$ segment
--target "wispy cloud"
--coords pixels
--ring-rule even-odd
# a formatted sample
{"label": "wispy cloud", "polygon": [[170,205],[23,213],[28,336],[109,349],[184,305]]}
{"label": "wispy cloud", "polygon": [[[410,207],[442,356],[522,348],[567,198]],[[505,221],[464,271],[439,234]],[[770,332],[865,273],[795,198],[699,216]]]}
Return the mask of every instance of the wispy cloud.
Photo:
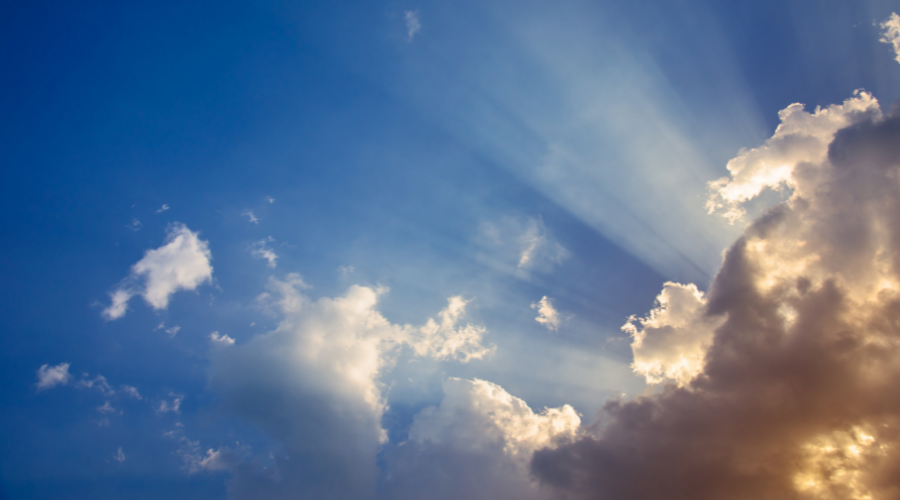
{"label": "wispy cloud", "polygon": [[116,454],[113,456],[113,460],[118,461],[116,462],[122,463],[126,460],[126,456],[123,451],[123,447],[118,447]]}
{"label": "wispy cloud", "polygon": [[526,219],[511,217],[505,217],[497,221],[485,221],[480,226],[476,241],[482,248],[481,258],[511,273],[526,276],[532,271],[547,273],[567,259],[570,254],[550,233],[540,217]]}
{"label": "wispy cloud", "polygon": [[254,211],[250,209],[246,209],[240,214],[243,216],[247,217],[249,222],[253,223],[254,224],[258,224],[259,220],[254,213]]}
{"label": "wispy cloud", "polygon": [[537,322],[543,325],[549,330],[554,331],[558,330],[561,322],[561,318],[558,311],[554,307],[551,300],[545,295],[539,302],[531,304],[531,308],[538,311],[538,315],[535,319]]}
{"label": "wispy cloud", "polygon": [[255,242],[251,247],[251,255],[264,259],[268,261],[267,265],[271,268],[276,268],[278,256],[267,244],[275,241],[273,237],[269,236],[268,238]]}
{"label": "wispy cloud", "polygon": [[408,41],[412,41],[415,36],[419,33],[422,27],[418,13],[414,11],[405,11],[404,16],[406,24],[407,29]]}
{"label": "wispy cloud", "polygon": [[49,389],[59,385],[66,385],[72,377],[69,371],[70,363],[61,363],[57,365],[51,366],[45,364],[40,367],[37,372],[37,379],[36,387],[38,391]]}
{"label": "wispy cloud", "polygon": [[156,213],[161,213],[166,211],[170,209],[169,205],[165,204],[163,204],[157,211],[156,209]]}

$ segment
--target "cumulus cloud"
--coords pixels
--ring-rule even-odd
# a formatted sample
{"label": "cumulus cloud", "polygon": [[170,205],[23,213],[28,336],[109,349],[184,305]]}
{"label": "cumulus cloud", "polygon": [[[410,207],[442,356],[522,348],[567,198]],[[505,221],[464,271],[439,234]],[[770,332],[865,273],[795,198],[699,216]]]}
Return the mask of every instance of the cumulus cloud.
{"label": "cumulus cloud", "polygon": [[128,301],[135,295],[140,294],[149,305],[155,309],[165,309],[172,294],[180,290],[193,290],[203,283],[211,280],[213,268],[210,264],[211,256],[207,242],[199,239],[198,233],[190,231],[184,224],[176,223],[168,231],[165,244],[159,248],[146,251],[144,257],[132,266],[130,275],[110,294],[112,304],[101,313],[107,320],[115,320],[126,314]]}
{"label": "cumulus cloud", "polygon": [[522,219],[510,217],[506,217],[496,222],[485,221],[480,226],[477,242],[485,251],[484,258],[498,266],[506,268],[511,274],[526,275],[531,271],[548,272],[569,257],[569,251],[552,237],[541,218]]}
{"label": "cumulus cloud", "polygon": [[406,24],[407,29],[408,41],[412,41],[416,34],[418,34],[422,27],[419,17],[417,13],[413,11],[405,11],[404,16]]}
{"label": "cumulus cloud", "polygon": [[900,62],[900,16],[893,12],[890,17],[884,22],[879,25],[883,30],[883,35],[880,40],[882,42],[891,45],[896,55],[897,62]]}
{"label": "cumulus cloud", "polygon": [[392,367],[399,349],[408,348],[417,355],[465,362],[486,356],[492,349],[482,346],[483,327],[460,324],[467,301],[457,297],[451,298],[437,321],[431,319],[422,327],[392,324],[376,308],[379,296],[386,290],[353,285],[341,297],[312,300],[303,292],[307,287],[298,275],[289,275],[286,280],[270,279],[270,291],[261,297],[262,302],[271,306],[282,318],[276,330],[253,338],[245,343],[211,353],[210,387],[219,394],[230,411],[252,423],[282,444],[290,458],[276,460],[279,481],[265,475],[239,474],[233,483],[236,498],[282,498],[309,495],[316,497],[371,498],[374,494],[378,471],[374,455],[388,437],[380,422],[386,407],[379,377]]}
{"label": "cumulus cloud", "polygon": [[721,324],[722,318],[705,316],[706,297],[693,284],[685,285],[667,282],[656,300],[656,307],[644,318],[631,317],[622,329],[632,337],[632,349],[634,357],[632,367],[635,372],[645,377],[648,383],[655,384],[668,380],[684,385],[702,372],[705,355],[712,342],[715,329]]}
{"label": "cumulus cloud", "polygon": [[36,389],[40,391],[52,388],[58,385],[66,385],[72,377],[69,371],[70,363],[61,363],[57,365],[51,366],[45,364],[40,367],[37,372],[37,378]]}
{"label": "cumulus cloud", "polygon": [[217,332],[212,332],[210,335],[210,339],[214,344],[226,346],[224,345],[233,345],[235,342],[235,340],[226,334],[221,334],[221,335]]}
{"label": "cumulus cloud", "polygon": [[545,326],[548,330],[555,331],[559,328],[561,320],[559,313],[554,307],[551,300],[545,295],[539,302],[531,304],[531,308],[538,311],[538,315],[535,319],[537,322]]}
{"label": "cumulus cloud", "polygon": [[395,499],[503,499],[518,500],[550,498],[530,477],[528,465],[535,450],[571,442],[580,432],[580,416],[568,405],[534,413],[523,400],[510,395],[500,386],[481,380],[466,380],[451,378],[444,382],[444,398],[439,406],[427,407],[415,416],[407,441],[386,453],[384,460],[386,464],[385,497]]}
{"label": "cumulus cloud", "polygon": [[272,249],[268,247],[268,243],[276,241],[270,235],[268,238],[255,242],[251,247],[251,253],[253,256],[267,260],[268,267],[275,269],[278,257]]}
{"label": "cumulus cloud", "polygon": [[728,165],[733,176],[714,185],[727,213],[761,193],[762,187],[786,186],[791,198],[756,219],[728,251],[706,297],[690,285],[666,284],[657,306],[647,317],[629,322],[634,339],[635,370],[652,380],[672,379],[657,394],[607,402],[601,423],[576,442],[536,452],[531,468],[540,481],[573,499],[802,499],[893,499],[900,491],[900,399],[894,396],[900,375],[900,117],[883,117],[873,96],[860,92],[842,104],[807,113],[794,104],[781,113],[782,125],[765,145],[742,153]]}

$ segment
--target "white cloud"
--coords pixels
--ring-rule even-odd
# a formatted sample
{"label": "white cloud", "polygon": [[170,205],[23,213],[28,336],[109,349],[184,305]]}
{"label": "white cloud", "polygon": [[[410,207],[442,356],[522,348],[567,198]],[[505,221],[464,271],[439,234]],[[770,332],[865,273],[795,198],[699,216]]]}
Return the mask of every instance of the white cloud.
{"label": "white cloud", "polygon": [[670,380],[684,386],[703,371],[705,354],[711,345],[715,329],[722,324],[724,318],[707,316],[705,295],[694,286],[668,282],[656,299],[656,307],[644,318],[631,317],[622,329],[631,335],[634,359],[632,367],[635,372],[645,377],[648,383],[654,384]]}
{"label": "white cloud", "polygon": [[549,272],[555,266],[560,264],[570,256],[569,251],[552,237],[540,217],[523,219],[510,217],[505,217],[496,222],[485,221],[481,224],[476,242],[484,249],[482,258],[512,274],[526,277],[530,271]]}
{"label": "white cloud", "polygon": [[129,224],[125,227],[127,227],[133,231],[136,232],[143,228],[143,224],[137,219],[133,219],[130,224]]}
{"label": "white cloud", "polygon": [[103,405],[97,408],[97,411],[104,414],[115,413],[117,410],[111,406],[110,402],[106,401]]}
{"label": "white cloud", "polygon": [[289,456],[310,457],[311,462],[277,460],[282,482],[244,476],[236,478],[236,491],[243,491],[241,485],[262,482],[266,485],[243,494],[247,498],[293,496],[314,492],[320,497],[336,491],[349,498],[365,498],[374,492],[378,471],[374,457],[387,438],[381,422],[386,406],[379,377],[392,368],[399,350],[406,344],[415,354],[441,359],[456,359],[463,362],[485,356],[492,350],[480,344],[485,328],[472,325],[460,325],[467,302],[458,297],[450,298],[438,321],[430,320],[420,327],[392,324],[377,311],[377,301],[386,290],[353,285],[341,297],[312,300],[302,292],[307,287],[298,275],[289,275],[286,280],[270,279],[270,291],[259,299],[283,316],[276,330],[252,338],[248,342],[212,352],[210,385],[220,396],[228,409],[257,426],[271,437],[281,442]]}
{"label": "white cloud", "polygon": [[210,339],[214,344],[226,346],[227,345],[233,345],[235,342],[235,340],[226,334],[220,335],[217,331],[210,333]]}
{"label": "white cloud", "polygon": [[125,385],[121,386],[122,392],[123,392],[133,398],[138,400],[142,400],[143,398],[136,387]]}
{"label": "white cloud", "polygon": [[180,413],[180,406],[184,398],[184,395],[170,393],[169,396],[173,398],[171,402],[164,400],[162,400],[156,409],[157,413],[163,413],[173,412],[177,414]]}
{"label": "white cloud", "polygon": [[161,213],[166,211],[170,208],[167,204],[163,204],[157,211],[156,209],[156,213]]}
{"label": "white cloud", "polygon": [[259,220],[255,215],[253,211],[249,209],[245,209],[242,213],[241,215],[246,216],[250,222],[254,224],[258,224]]}
{"label": "white cloud", "polygon": [[168,232],[165,244],[159,248],[147,251],[142,259],[132,266],[130,275],[110,295],[113,303],[101,313],[107,320],[114,320],[123,316],[127,310],[127,303],[135,294],[140,294],[150,306],[156,309],[165,309],[172,294],[180,290],[194,290],[202,283],[211,281],[213,268],[210,264],[211,254],[208,248],[208,242],[199,239],[198,234],[189,230],[184,224],[175,223]]}
{"label": "white cloud", "polygon": [[408,41],[412,41],[416,34],[418,34],[422,27],[419,16],[416,12],[412,11],[404,11],[404,17],[406,22]]}
{"label": "white cloud", "polygon": [[879,25],[883,30],[883,35],[880,40],[882,42],[891,45],[896,55],[897,62],[900,62],[900,16],[896,13],[892,13],[890,17],[884,22]]}
{"label": "white cloud", "polygon": [[342,278],[347,278],[349,274],[353,273],[355,271],[355,267],[352,265],[342,265],[338,267],[338,271],[340,274]]}
{"label": "white cloud", "polygon": [[558,311],[554,308],[551,300],[545,295],[539,302],[531,304],[531,308],[537,310],[539,315],[534,319],[539,323],[545,326],[548,330],[555,331],[559,328],[561,321]]}
{"label": "white cloud", "polygon": [[409,431],[409,439],[385,455],[387,479],[385,483],[386,496],[395,500],[416,498],[489,500],[500,499],[518,500],[551,498],[550,492],[541,489],[530,475],[529,466],[532,455],[537,450],[570,442],[580,434],[580,417],[570,405],[534,413],[523,400],[510,395],[500,386],[481,380],[466,380],[452,378],[443,382],[445,396],[439,406],[427,407],[416,415]]}
{"label": "white cloud", "polygon": [[273,204],[276,200],[270,196],[265,196],[264,198],[269,204]]}
{"label": "white cloud", "polygon": [[126,460],[126,456],[123,452],[123,448],[119,446],[116,453],[113,457],[113,459],[120,463],[124,462]]}
{"label": "white cloud", "polygon": [[254,243],[251,247],[251,254],[257,257],[264,259],[268,261],[268,267],[275,269],[278,257],[272,249],[267,246],[269,242],[275,242],[274,238],[270,236],[269,237]]}
{"label": "white cloud", "polygon": [[76,387],[80,388],[95,389],[107,396],[111,396],[115,394],[115,390],[110,385],[105,377],[98,374],[95,378],[91,379],[85,378],[89,375],[87,373],[83,373],[83,378],[77,382]]}
{"label": "white cloud", "polygon": [[727,165],[730,175],[709,183],[710,197],[707,206],[709,213],[720,212],[733,223],[744,215],[743,203],[757,196],[765,189],[792,189],[797,197],[803,194],[796,191],[798,184],[795,174],[798,167],[805,164],[819,164],[825,160],[829,146],[836,132],[867,117],[879,118],[881,113],[876,99],[870,93],[857,91],[854,96],[839,104],[817,109],[812,113],[805,112],[803,104],[794,103],[778,113],[781,121],[774,134],[764,145],[750,150],[742,150],[737,157],[729,161]]}
{"label": "white cloud", "polygon": [[52,388],[58,385],[66,385],[72,376],[69,372],[70,363],[60,363],[59,365],[51,366],[45,364],[40,367],[37,372],[37,380],[36,387],[38,391]]}

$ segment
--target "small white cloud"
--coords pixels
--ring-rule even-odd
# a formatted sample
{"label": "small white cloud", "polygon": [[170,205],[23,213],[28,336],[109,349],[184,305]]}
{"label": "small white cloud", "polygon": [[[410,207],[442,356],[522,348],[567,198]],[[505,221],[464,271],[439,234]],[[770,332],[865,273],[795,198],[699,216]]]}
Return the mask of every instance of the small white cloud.
{"label": "small white cloud", "polygon": [[126,394],[133,398],[138,400],[142,400],[143,398],[136,387],[125,385],[122,386],[122,391]]}
{"label": "small white cloud", "polygon": [[258,224],[259,220],[255,215],[253,211],[249,209],[245,209],[242,213],[241,215],[246,216],[251,223]]}
{"label": "small white cloud", "polygon": [[537,310],[539,315],[539,316],[534,319],[539,323],[545,326],[549,330],[554,331],[558,330],[561,320],[559,313],[553,306],[551,300],[545,295],[539,302],[531,304],[531,308]]}
{"label": "small white cloud", "polygon": [[226,334],[219,334],[216,330],[209,335],[211,340],[214,344],[225,345],[233,345],[235,342],[235,340]]}
{"label": "small white cloud", "polygon": [[405,11],[404,15],[406,23],[408,37],[408,41],[412,41],[416,34],[418,34],[422,27],[419,16],[416,12],[412,11]]}
{"label": "small white cloud", "polygon": [[137,219],[133,219],[130,224],[127,225],[128,228],[135,232],[139,231],[143,226],[143,224]]}
{"label": "small white cloud", "polygon": [[123,448],[119,447],[116,454],[114,455],[113,459],[120,463],[124,462],[126,460],[126,456],[123,452]]}
{"label": "small white cloud", "polygon": [[[105,377],[99,374],[93,379],[83,378],[77,382],[76,387],[80,388],[95,389],[107,396],[111,396],[115,394],[115,392],[110,385]],[[82,377],[87,377],[88,373],[84,373]]]}
{"label": "small white cloud", "polygon": [[50,366],[45,364],[40,367],[37,372],[37,380],[36,387],[38,391],[49,389],[58,385],[66,385],[72,377],[69,371],[70,363],[62,363],[55,366]]}
{"label": "small white cloud", "polygon": [[115,413],[116,409],[111,406],[109,401],[106,401],[103,405],[97,408],[97,411],[104,414]]}
{"label": "small white cloud", "polygon": [[156,213],[161,213],[166,211],[170,208],[167,204],[163,204],[157,211],[156,209]]}
{"label": "small white cloud", "polygon": [[184,395],[178,395],[171,393],[168,395],[173,398],[171,402],[164,400],[161,401],[157,408],[157,413],[167,413],[169,412],[180,413],[180,406],[184,398]]}
{"label": "small white cloud", "polygon": [[[201,284],[211,280],[213,268],[210,264],[211,254],[208,248],[208,242],[198,239],[198,233],[190,231],[184,224],[176,223],[169,230],[166,239],[166,244],[156,249],[148,250],[142,259],[132,266],[130,275],[110,295],[113,303],[101,313],[107,320],[114,320],[123,316],[127,310],[127,304],[131,297],[140,294],[153,309],[166,309],[171,295],[180,290],[194,290]],[[143,280],[143,286],[138,285]]]}
{"label": "small white cloud", "polygon": [[346,266],[342,265],[338,267],[338,272],[340,273],[341,277],[346,278],[347,276],[355,271],[355,267],[352,265],[348,265]]}
{"label": "small white cloud", "polygon": [[897,62],[900,62],[900,16],[896,13],[892,13],[890,17],[884,22],[879,25],[884,30],[880,41],[887,44],[892,45],[895,53]]}
{"label": "small white cloud", "polygon": [[278,257],[272,249],[268,247],[268,243],[276,241],[270,236],[267,238],[259,241],[253,244],[252,247],[251,254],[257,257],[264,259],[268,261],[268,267],[275,269]]}
{"label": "small white cloud", "polygon": [[270,196],[265,196],[264,198],[269,204],[273,204],[275,201],[275,199]]}

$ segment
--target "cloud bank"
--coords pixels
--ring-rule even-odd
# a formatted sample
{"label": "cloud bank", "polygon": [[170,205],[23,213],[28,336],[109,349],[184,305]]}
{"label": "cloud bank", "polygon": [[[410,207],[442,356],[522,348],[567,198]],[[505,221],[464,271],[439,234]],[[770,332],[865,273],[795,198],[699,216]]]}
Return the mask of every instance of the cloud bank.
{"label": "cloud bank", "polygon": [[193,290],[205,282],[211,281],[213,268],[210,264],[211,256],[207,241],[200,240],[197,232],[193,232],[183,224],[175,223],[168,231],[165,244],[157,249],[148,250],[142,259],[132,266],[129,276],[110,294],[111,303],[102,313],[103,317],[109,320],[114,320],[126,315],[128,301],[135,295],[140,294],[153,309],[165,309],[172,294],[181,290]]}
{"label": "cloud bank", "polygon": [[900,399],[895,396],[900,373],[900,117],[883,117],[875,97],[861,91],[843,103],[809,113],[793,104],[780,113],[782,122],[771,139],[757,149],[742,151],[728,166],[732,176],[712,183],[711,207],[730,217],[741,214],[741,204],[769,188],[790,190],[790,198],[751,223],[728,251],[706,297],[692,285],[666,284],[657,306],[645,319],[633,319],[624,327],[633,334],[634,369],[652,383],[667,382],[658,393],[629,401],[613,400],[606,405],[601,423],[576,442],[536,452],[531,469],[541,481],[573,499],[846,499],[896,499],[900,493]]}

